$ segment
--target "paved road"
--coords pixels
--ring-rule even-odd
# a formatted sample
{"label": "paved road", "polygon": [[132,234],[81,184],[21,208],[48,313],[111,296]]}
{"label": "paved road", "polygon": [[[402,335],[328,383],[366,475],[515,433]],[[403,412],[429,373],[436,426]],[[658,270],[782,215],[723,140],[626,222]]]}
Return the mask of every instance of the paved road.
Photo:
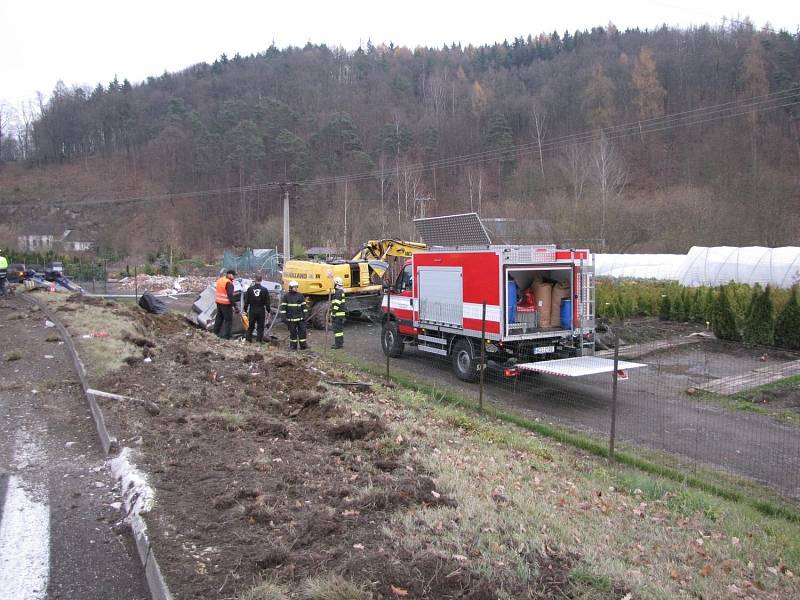
{"label": "paved road", "polygon": [[[724,355],[708,352],[702,343],[636,359],[650,366],[630,372],[630,379],[619,384],[617,423],[617,439],[623,442],[672,453],[678,461],[692,465],[708,465],[767,484],[788,495],[800,498],[800,428],[786,425],[757,414],[727,410],[691,398],[683,392],[712,373],[734,369],[748,369],[759,364],[744,356]],[[527,377],[514,385],[494,379],[486,388],[485,397],[488,401],[513,407],[529,416],[605,437],[610,429],[611,385],[609,375],[570,379],[538,375]],[[450,363],[410,349],[403,358],[392,360],[392,367],[477,397],[477,386],[460,381],[451,374]],[[350,322],[346,331],[346,353],[363,361],[385,364],[378,337],[379,327],[370,324]],[[312,345],[321,344],[321,333],[315,332],[318,342],[312,337]]]}
{"label": "paved road", "polygon": [[[143,573],[130,534],[115,527],[121,515],[111,504],[118,500],[86,405],[63,345],[45,340],[56,332],[44,326],[44,317],[19,299],[0,301],[0,481],[0,598],[19,600],[59,599],[70,600],[130,599],[143,600],[149,597]],[[22,358],[10,362],[5,360],[12,351]]]}

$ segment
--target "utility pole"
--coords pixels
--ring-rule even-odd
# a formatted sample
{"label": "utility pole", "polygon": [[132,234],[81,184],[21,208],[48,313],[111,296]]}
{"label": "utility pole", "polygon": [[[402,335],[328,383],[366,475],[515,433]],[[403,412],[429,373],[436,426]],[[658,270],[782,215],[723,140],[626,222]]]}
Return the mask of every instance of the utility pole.
{"label": "utility pole", "polygon": [[345,178],[344,201],[344,220],[343,243],[343,249],[347,254],[348,248],[347,214],[348,210],[348,182]]}
{"label": "utility pole", "polygon": [[289,201],[289,188],[282,183],[281,187],[284,196],[283,201],[283,245],[284,265],[291,258],[290,230]]}

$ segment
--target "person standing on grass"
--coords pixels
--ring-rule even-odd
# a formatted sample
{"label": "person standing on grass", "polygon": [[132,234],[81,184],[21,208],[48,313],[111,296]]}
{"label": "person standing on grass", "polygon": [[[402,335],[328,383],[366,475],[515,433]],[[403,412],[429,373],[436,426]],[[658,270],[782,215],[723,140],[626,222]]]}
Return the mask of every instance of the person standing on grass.
{"label": "person standing on grass", "polygon": [[256,275],[255,281],[246,292],[245,297],[243,310],[248,313],[249,323],[248,329],[246,335],[247,342],[252,342],[252,337],[253,331],[257,328],[257,334],[256,341],[263,342],[266,319],[266,315],[270,309],[270,304],[269,291],[262,286],[263,279],[261,275]]}
{"label": "person standing on grass", "polygon": [[236,272],[232,270],[228,270],[225,275],[220,277],[215,284],[215,290],[216,314],[213,332],[219,337],[223,339],[231,339],[231,334],[234,310],[239,315],[239,309],[234,300],[234,286],[233,281],[236,276]]}
{"label": "person standing on grass", "polygon": [[296,350],[299,344],[299,349],[307,349],[306,319],[308,315],[308,310],[305,298],[298,290],[299,286],[297,281],[293,280],[289,282],[289,291],[283,296],[279,314],[285,318],[289,331],[289,349]]}
{"label": "person standing on grass", "polygon": [[0,249],[0,296],[6,296],[6,285],[8,265],[7,259],[2,255],[2,251]]}

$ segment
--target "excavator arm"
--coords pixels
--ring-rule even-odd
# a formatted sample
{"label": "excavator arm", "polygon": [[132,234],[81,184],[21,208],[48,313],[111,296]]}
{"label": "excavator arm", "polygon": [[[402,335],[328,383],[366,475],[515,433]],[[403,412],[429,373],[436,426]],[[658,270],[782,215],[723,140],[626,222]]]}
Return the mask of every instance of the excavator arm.
{"label": "excavator arm", "polygon": [[415,252],[427,249],[426,245],[422,243],[391,239],[384,239],[382,240],[371,240],[365,243],[353,260],[372,260],[385,261],[387,257],[401,257],[405,258],[409,257]]}

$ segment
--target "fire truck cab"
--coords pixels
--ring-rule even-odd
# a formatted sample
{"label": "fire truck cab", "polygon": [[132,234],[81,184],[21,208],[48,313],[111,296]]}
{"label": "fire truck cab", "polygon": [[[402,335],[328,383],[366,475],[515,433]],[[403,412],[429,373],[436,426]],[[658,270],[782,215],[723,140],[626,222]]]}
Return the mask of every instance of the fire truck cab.
{"label": "fire truck cab", "polygon": [[[492,245],[477,215],[472,214],[418,219],[415,223],[429,250],[417,252],[406,262],[393,287],[382,297],[382,350],[389,357],[400,357],[407,346],[451,360],[455,375],[464,381],[474,381],[479,377],[483,349],[487,368],[499,370],[506,376],[515,376],[521,371],[537,371],[569,376],[613,371],[613,361],[594,357],[595,305],[592,256],[588,250],[558,249],[552,245],[534,246]],[[539,290],[540,299],[535,297],[534,289]]]}

